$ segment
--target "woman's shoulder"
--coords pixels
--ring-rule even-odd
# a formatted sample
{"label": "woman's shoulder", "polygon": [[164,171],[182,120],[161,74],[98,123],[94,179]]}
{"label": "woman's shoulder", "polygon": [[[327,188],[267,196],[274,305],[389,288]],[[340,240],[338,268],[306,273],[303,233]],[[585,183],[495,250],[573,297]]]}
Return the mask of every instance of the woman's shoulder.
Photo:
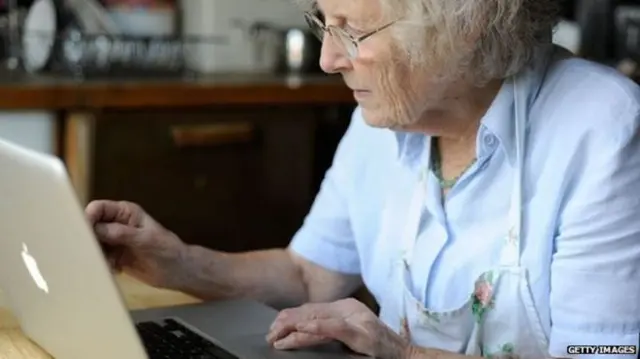
{"label": "woman's shoulder", "polygon": [[554,106],[544,106],[556,112],[561,109],[570,109],[573,113],[586,115],[595,113],[615,113],[625,109],[634,110],[640,107],[640,86],[632,80],[614,68],[577,57],[570,57],[556,61],[550,65],[544,79],[537,102],[541,102],[545,105],[552,104]]}
{"label": "woman's shoulder", "polygon": [[577,145],[590,143],[600,146],[614,145],[620,143],[612,143],[631,138],[640,127],[640,86],[614,68],[579,58],[573,57],[555,62],[549,67],[537,97],[531,108],[529,125],[534,135],[545,137],[547,142],[554,138],[562,143],[565,148],[572,142]]}
{"label": "woman's shoulder", "polygon": [[[638,85],[614,69],[581,59],[570,58],[553,65],[549,70],[529,115],[528,156],[532,183],[536,183],[547,191],[557,183],[557,197],[552,201],[574,201],[575,205],[590,202],[583,209],[595,211],[602,209],[596,203],[607,206],[612,203],[609,198],[598,201],[596,196],[617,195],[625,196],[625,192],[638,193],[639,182],[630,178],[640,178],[638,167],[640,160],[640,102],[640,90]],[[581,216],[583,212],[576,210],[577,216]]]}

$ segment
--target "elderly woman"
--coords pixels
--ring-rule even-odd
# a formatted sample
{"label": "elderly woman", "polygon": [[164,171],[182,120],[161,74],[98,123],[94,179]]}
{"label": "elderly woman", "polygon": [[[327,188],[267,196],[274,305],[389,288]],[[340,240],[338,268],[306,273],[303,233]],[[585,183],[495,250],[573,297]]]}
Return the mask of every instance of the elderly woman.
{"label": "elderly woman", "polygon": [[[549,43],[555,10],[553,0],[317,0],[305,15],[322,42],[321,67],[328,73],[342,74],[359,105],[308,217],[288,248],[232,254],[186,245],[132,203],[105,201],[91,202],[86,211],[103,243],[124,247],[124,261],[115,259],[132,273],[154,285],[180,290],[208,299],[251,297],[269,304],[290,306],[273,323],[267,340],[279,349],[297,348],[337,339],[357,352],[381,358],[416,358],[501,357],[522,358],[575,357],[578,353],[569,345],[620,345],[628,353],[637,350],[640,321],[640,96],[637,86],[611,69],[572,57]],[[363,282],[381,306],[380,317],[348,296]],[[609,357],[631,358],[622,354]]]}

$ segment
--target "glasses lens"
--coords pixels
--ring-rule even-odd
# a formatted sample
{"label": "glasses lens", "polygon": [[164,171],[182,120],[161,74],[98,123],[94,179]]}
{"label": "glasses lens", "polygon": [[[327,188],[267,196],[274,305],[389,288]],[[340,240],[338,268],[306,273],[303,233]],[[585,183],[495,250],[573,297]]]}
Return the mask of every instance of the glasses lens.
{"label": "glasses lens", "polygon": [[353,59],[357,57],[357,47],[353,40],[351,39],[349,35],[345,33],[338,28],[331,28],[331,34],[333,38],[337,45],[341,47],[341,48],[349,58]]}

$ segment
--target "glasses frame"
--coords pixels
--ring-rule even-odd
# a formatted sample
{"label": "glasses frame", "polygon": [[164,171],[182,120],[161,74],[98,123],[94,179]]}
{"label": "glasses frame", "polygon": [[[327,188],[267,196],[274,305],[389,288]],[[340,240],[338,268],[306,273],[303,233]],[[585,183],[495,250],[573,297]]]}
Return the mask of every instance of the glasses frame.
{"label": "glasses frame", "polygon": [[[338,43],[337,45],[343,48],[352,61],[358,56],[359,48],[359,44],[363,41],[396,23],[399,20],[394,20],[371,31],[370,31],[363,35],[355,37],[340,27],[332,25],[325,25],[316,15],[308,11],[304,11],[304,17],[312,31],[316,25],[323,33],[328,33],[335,41],[337,36],[341,38],[336,40],[347,40],[352,44],[354,51],[353,55],[346,46],[348,45],[344,43]],[[314,33],[319,40],[323,42],[323,34],[317,33],[314,30]]]}

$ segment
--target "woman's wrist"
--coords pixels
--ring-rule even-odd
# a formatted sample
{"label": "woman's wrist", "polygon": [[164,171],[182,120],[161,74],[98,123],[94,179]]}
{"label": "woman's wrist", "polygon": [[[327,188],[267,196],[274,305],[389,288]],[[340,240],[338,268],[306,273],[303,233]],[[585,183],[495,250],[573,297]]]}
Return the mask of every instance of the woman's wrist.
{"label": "woman's wrist", "polygon": [[394,333],[391,340],[386,340],[386,344],[380,356],[385,359],[416,359],[421,358],[415,355],[419,348],[412,345],[410,342]]}
{"label": "woman's wrist", "polygon": [[404,350],[402,356],[399,357],[402,359],[437,359],[456,358],[465,357],[460,355],[459,355],[436,349],[423,348],[411,345],[408,345]]}
{"label": "woman's wrist", "polygon": [[409,344],[408,344],[402,349],[400,357],[402,359],[412,359],[416,358],[417,359],[415,353],[417,348]]}

